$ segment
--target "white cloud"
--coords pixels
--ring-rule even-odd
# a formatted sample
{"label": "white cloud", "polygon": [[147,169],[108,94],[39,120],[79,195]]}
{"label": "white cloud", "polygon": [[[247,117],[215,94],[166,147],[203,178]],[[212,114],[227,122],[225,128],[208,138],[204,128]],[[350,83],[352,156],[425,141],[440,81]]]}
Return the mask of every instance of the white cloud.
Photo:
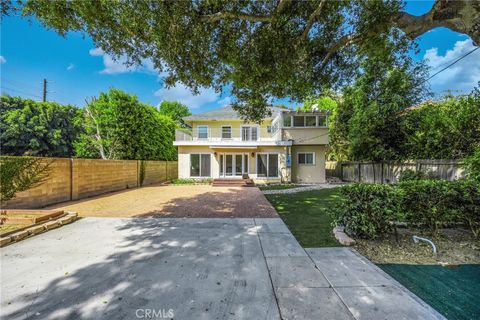
{"label": "white cloud", "polygon": [[[199,95],[194,95],[189,88],[181,84],[177,83],[177,85],[168,89],[164,88],[160,89],[155,92],[155,96],[159,97],[161,100],[178,101],[184,104],[190,108],[199,108],[204,104],[213,102],[218,100],[221,94],[217,94],[214,89],[208,88],[203,88],[198,91],[200,91]],[[225,98],[220,101],[223,101],[227,98]]]}
{"label": "white cloud", "polygon": [[224,107],[231,104],[232,102],[232,98],[229,96],[227,96],[222,99],[218,101],[218,104],[222,107]]}
{"label": "white cloud", "polygon": [[75,67],[76,66],[72,63],[70,63],[67,67],[67,71],[70,71],[74,69]]}
{"label": "white cloud", "polygon": [[107,54],[100,48],[94,48],[89,51],[90,56],[99,56],[103,58],[104,69],[99,72],[102,74],[115,74],[131,72],[156,72],[152,62],[149,60],[143,60],[141,66],[127,66],[127,59],[125,56],[121,56],[116,60],[111,56]]}
{"label": "white cloud", "polygon": [[[447,90],[462,91],[464,94],[470,92],[477,84],[480,79],[480,50],[477,50],[447,69],[443,71],[429,80],[432,90],[436,93],[440,93]],[[452,49],[446,51],[444,56],[438,54],[438,48],[432,48],[427,50],[423,58],[427,60],[427,64],[430,68],[430,74],[432,75],[475,48],[475,47],[470,39],[457,41]]]}
{"label": "white cloud", "polygon": [[6,58],[5,57],[0,55],[0,64],[3,64],[7,62]]}

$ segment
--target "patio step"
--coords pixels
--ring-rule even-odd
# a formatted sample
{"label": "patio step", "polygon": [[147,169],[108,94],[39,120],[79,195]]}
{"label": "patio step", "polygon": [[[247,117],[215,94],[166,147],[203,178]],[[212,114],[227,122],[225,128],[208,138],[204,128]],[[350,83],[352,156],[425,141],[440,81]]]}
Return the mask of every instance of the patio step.
{"label": "patio step", "polygon": [[219,187],[251,187],[255,186],[253,180],[251,179],[214,179],[212,183],[212,186]]}

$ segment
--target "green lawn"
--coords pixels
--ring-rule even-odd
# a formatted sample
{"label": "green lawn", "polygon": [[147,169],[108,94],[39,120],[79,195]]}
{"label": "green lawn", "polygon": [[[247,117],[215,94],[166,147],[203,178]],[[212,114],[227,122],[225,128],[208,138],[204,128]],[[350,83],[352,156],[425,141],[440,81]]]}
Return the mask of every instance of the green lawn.
{"label": "green lawn", "polygon": [[275,208],[292,233],[303,247],[323,247],[340,246],[332,234],[332,220],[327,213],[328,208],[335,206],[340,199],[339,188],[324,189],[288,194],[265,195]]}

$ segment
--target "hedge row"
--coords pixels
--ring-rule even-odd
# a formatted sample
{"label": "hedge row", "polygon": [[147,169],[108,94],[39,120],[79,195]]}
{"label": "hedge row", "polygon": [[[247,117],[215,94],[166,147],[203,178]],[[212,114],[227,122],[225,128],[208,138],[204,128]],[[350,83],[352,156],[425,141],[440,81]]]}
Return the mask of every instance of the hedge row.
{"label": "hedge row", "polygon": [[373,239],[381,237],[393,231],[393,222],[405,222],[416,225],[421,228],[429,228],[435,235],[440,227],[457,224],[464,224],[470,228],[475,237],[480,237],[480,183],[466,180],[453,181],[437,180],[413,180],[401,182],[395,185],[389,185],[361,183],[345,186],[340,190],[343,196],[339,206],[332,213],[335,224],[345,226],[345,230],[353,236],[360,238]]}

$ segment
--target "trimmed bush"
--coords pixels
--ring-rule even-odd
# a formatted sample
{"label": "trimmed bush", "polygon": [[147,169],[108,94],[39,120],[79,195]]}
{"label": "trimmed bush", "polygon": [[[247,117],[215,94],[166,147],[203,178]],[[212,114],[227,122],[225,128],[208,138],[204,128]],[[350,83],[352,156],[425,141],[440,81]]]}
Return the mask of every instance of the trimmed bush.
{"label": "trimmed bush", "polygon": [[402,218],[409,223],[418,224],[428,227],[434,234],[438,234],[438,228],[443,225],[454,223],[459,221],[459,209],[454,205],[460,198],[458,193],[455,189],[456,182],[452,182],[444,180],[415,180],[402,182],[397,185],[399,191],[400,207],[401,211],[397,217]]}
{"label": "trimmed bush", "polygon": [[340,190],[343,197],[341,204],[332,214],[335,224],[345,226],[345,231],[354,237],[372,239],[379,238],[393,230],[392,221],[404,221],[422,228],[429,228],[433,234],[437,234],[440,227],[454,225],[460,223],[469,226],[475,237],[480,237],[480,184],[472,180],[447,181],[443,180],[411,180],[402,182],[396,185],[386,185],[359,183],[344,187]]}
{"label": "trimmed bush", "polygon": [[332,212],[334,223],[344,226],[347,233],[355,237],[361,238],[372,239],[381,237],[392,230],[392,226],[391,222],[395,217],[398,211],[397,204],[398,203],[395,188],[390,185],[358,183],[341,188],[341,193],[343,196],[340,206]]}
{"label": "trimmed bush", "polygon": [[453,186],[457,195],[453,204],[458,210],[458,219],[468,225],[476,238],[480,237],[480,183],[472,180],[463,181],[465,180],[456,182]]}

